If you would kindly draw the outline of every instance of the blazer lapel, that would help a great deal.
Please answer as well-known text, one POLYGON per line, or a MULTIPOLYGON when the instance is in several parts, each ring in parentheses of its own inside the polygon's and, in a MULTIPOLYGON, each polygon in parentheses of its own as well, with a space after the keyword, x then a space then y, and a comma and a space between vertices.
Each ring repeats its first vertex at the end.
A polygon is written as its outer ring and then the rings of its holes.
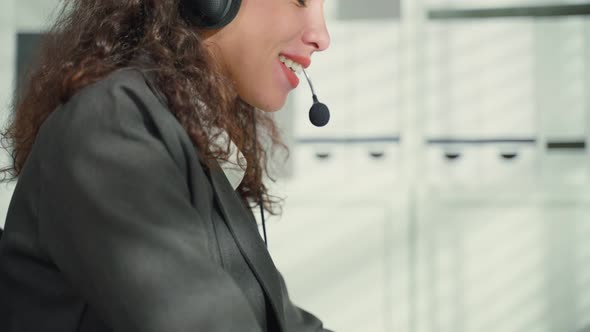
POLYGON ((223 172, 220 168, 212 168, 210 171, 211 182, 222 213, 230 231, 249 266, 260 283, 268 298, 283 332, 285 324, 282 307, 282 295, 278 273, 276 268, 261 238, 256 225, 256 221, 249 210, 241 203, 241 199, 238 194, 234 191, 223 172))

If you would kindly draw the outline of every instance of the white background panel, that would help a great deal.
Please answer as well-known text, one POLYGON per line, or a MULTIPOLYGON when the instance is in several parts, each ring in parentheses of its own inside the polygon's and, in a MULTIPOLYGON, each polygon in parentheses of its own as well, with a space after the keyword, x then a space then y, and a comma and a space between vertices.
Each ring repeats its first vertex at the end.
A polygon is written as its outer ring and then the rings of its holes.
POLYGON ((584 74, 590 62, 590 54, 585 53, 586 48, 590 42, 590 35, 584 32, 589 20, 576 17, 558 19, 538 19, 535 24, 536 41, 534 50, 537 60, 536 76, 537 102, 541 121, 540 130, 544 135, 550 138, 561 138, 582 137, 587 135, 589 121, 587 113, 590 106, 587 101, 588 83, 588 77, 584 74))
POLYGON ((430 24, 427 29, 426 60, 429 66, 425 75, 427 89, 424 93, 426 100, 426 132, 430 136, 486 137, 509 136, 529 136, 535 133, 536 124, 535 115, 534 81, 533 26, 530 20, 497 20, 488 22, 480 22, 470 21, 458 23, 452 22, 430 24))
POLYGON ((524 194, 520 200, 512 195, 510 199, 502 198, 504 194, 500 191, 476 198, 450 194, 439 200, 434 196, 426 194, 420 201, 425 208, 420 214, 420 236, 419 285, 422 311, 418 310, 417 319, 421 331, 575 331, 574 327, 588 321, 585 314, 577 315, 590 291, 590 284, 579 285, 578 275, 588 275, 588 265, 575 260, 585 256, 589 246, 575 239, 581 231, 587 237, 587 221, 590 217, 589 200, 547 192, 544 196, 524 194))
POLYGON ((391 331, 393 326, 406 331, 408 324, 409 314, 407 306, 409 278, 408 273, 407 238, 408 226, 402 204, 383 201, 338 200, 331 197, 319 202, 312 202, 292 198, 286 206, 283 217, 268 224, 269 248, 275 262, 287 281, 292 300, 321 317, 328 328, 340 331, 391 331))

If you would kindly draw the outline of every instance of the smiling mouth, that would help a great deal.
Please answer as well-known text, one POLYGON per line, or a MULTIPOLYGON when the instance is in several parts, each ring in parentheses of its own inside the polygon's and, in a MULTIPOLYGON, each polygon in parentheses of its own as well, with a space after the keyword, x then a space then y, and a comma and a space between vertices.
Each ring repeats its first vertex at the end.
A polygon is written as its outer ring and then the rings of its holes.
POLYGON ((283 63, 284 63, 287 68, 288 68, 293 72, 297 74, 300 74, 302 71, 302 65, 282 55, 279 55, 279 60, 283 63))

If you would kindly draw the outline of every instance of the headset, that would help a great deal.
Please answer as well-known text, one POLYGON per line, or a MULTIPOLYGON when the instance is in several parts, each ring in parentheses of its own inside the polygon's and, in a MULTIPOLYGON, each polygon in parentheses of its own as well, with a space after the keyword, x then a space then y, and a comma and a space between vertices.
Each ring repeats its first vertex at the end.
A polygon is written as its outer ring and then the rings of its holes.
MULTIPOLYGON (((236 16, 241 5, 241 0, 179 0, 180 11, 181 15, 188 23, 200 28, 207 29, 218 29, 223 27, 230 23, 236 16)), ((323 127, 329 122, 330 114, 328 107, 319 101, 316 94, 308 74, 303 70, 304 74, 312 92, 313 104, 309 112, 309 118, 311 123, 318 127, 323 127)), ((268 246, 262 196, 259 192, 259 204, 265 245, 268 246)), ((253 120, 254 132, 256 132, 256 127, 255 116, 252 116, 253 120)))
POLYGON ((215 29, 220 28, 230 23, 234 19, 238 12, 241 5, 241 0, 179 0, 180 12, 184 19, 194 26, 207 29, 215 29))

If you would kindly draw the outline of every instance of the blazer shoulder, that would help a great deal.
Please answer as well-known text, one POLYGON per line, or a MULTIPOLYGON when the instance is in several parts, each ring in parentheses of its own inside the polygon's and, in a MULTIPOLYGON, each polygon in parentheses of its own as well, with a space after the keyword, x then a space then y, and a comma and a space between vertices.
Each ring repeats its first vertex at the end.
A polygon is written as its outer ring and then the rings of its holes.
POLYGON ((156 117, 173 118, 170 113, 163 96, 155 87, 146 73, 134 68, 122 68, 112 72, 101 79, 83 88, 72 96, 65 104, 61 105, 57 111, 58 113, 67 110, 75 109, 77 114, 67 114, 70 118, 76 116, 95 117, 113 116, 116 112, 120 116, 130 116, 134 113, 142 113, 136 111, 148 111, 152 117, 156 117))
POLYGON ((43 146, 59 146, 66 152, 74 153, 98 142, 103 142, 106 146, 110 141, 113 148, 127 139, 156 140, 160 142, 179 165, 184 165, 187 158, 193 158, 196 150, 186 131, 171 112, 145 74, 138 69, 130 68, 123 68, 109 74, 100 80, 81 89, 51 114, 42 126, 38 139, 43 146))

